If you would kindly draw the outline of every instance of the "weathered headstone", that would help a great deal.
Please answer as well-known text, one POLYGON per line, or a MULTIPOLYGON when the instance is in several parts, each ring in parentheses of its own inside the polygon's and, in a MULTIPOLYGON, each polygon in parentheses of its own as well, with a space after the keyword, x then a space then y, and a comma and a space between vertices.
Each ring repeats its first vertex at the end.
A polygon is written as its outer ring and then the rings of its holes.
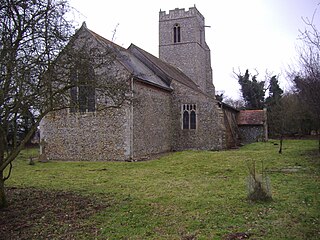
POLYGON ((46 151, 46 146, 47 144, 45 140, 43 138, 40 142, 40 149, 39 162, 46 162, 50 159, 47 158, 46 151))

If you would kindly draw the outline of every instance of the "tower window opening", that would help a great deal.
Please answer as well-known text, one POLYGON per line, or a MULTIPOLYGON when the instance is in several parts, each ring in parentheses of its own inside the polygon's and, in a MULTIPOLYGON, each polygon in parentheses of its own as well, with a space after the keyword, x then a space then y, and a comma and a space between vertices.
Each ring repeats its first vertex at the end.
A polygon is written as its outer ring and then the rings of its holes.
POLYGON ((182 42, 181 41, 181 31, 180 31, 181 29, 179 24, 175 24, 174 29, 173 27, 174 39, 174 43, 182 42))

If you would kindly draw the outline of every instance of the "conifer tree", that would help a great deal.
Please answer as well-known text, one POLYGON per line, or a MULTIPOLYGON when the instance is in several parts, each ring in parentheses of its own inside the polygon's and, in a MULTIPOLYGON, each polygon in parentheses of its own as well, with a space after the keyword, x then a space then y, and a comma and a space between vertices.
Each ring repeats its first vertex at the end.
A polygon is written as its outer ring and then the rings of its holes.
POLYGON ((243 76, 241 73, 237 74, 236 75, 238 79, 238 81, 239 85, 240 83, 242 96, 245 102, 247 110, 248 109, 260 109, 264 108, 265 96, 264 81, 258 81, 257 79, 257 75, 250 76, 248 68, 243 76))

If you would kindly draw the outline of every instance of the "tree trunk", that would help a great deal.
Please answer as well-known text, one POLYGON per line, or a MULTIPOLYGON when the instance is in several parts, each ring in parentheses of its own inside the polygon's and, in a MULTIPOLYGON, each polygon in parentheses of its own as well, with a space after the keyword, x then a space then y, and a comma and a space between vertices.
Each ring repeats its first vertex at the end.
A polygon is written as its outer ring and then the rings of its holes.
POLYGON ((282 150, 283 140, 283 136, 281 133, 280 139, 280 143, 279 154, 282 154, 282 150))
MULTIPOLYGON (((0 170, 0 209, 6 207, 7 205, 6 197, 4 189, 4 170, 0 170)), ((4 155, 5 149, 3 137, 1 135, 0 140, 0 167, 3 163, 4 159, 4 155)))
POLYGON ((7 206, 7 202, 4 188, 4 185, 3 172, 0 172, 0 209, 3 208, 5 208, 7 206))
POLYGON ((320 133, 318 133, 318 151, 320 155, 320 133))

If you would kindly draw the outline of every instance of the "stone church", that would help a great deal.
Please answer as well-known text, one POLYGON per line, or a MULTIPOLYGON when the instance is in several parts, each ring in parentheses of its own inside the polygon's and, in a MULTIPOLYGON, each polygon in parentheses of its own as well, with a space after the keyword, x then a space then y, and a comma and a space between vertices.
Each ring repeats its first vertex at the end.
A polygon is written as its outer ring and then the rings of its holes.
MULTIPOLYGON (((116 75, 118 80, 124 82, 128 89, 126 96, 131 96, 118 107, 101 107, 108 104, 104 96, 93 89, 84 102, 81 87, 70 90, 70 98, 79 101, 79 107, 71 108, 48 114, 40 124, 40 131, 41 139, 45 144, 45 153, 49 159, 78 160, 116 160, 123 161, 144 159, 157 154, 173 151, 179 151, 188 149, 209 150, 220 150, 235 146, 239 138, 237 119, 239 111, 216 100, 213 82, 210 55, 210 50, 205 40, 205 25, 204 18, 195 6, 187 9, 178 9, 170 10, 168 14, 164 11, 159 12, 159 58, 132 44, 126 49, 119 46, 88 29, 85 24, 77 31, 69 44, 80 46, 86 43, 89 48, 96 48, 113 53, 112 62, 103 63, 97 68, 92 70, 92 75, 116 75)), ((76 77, 84 78, 79 71, 76 77)), ((265 124, 262 120, 259 126, 265 124)))

